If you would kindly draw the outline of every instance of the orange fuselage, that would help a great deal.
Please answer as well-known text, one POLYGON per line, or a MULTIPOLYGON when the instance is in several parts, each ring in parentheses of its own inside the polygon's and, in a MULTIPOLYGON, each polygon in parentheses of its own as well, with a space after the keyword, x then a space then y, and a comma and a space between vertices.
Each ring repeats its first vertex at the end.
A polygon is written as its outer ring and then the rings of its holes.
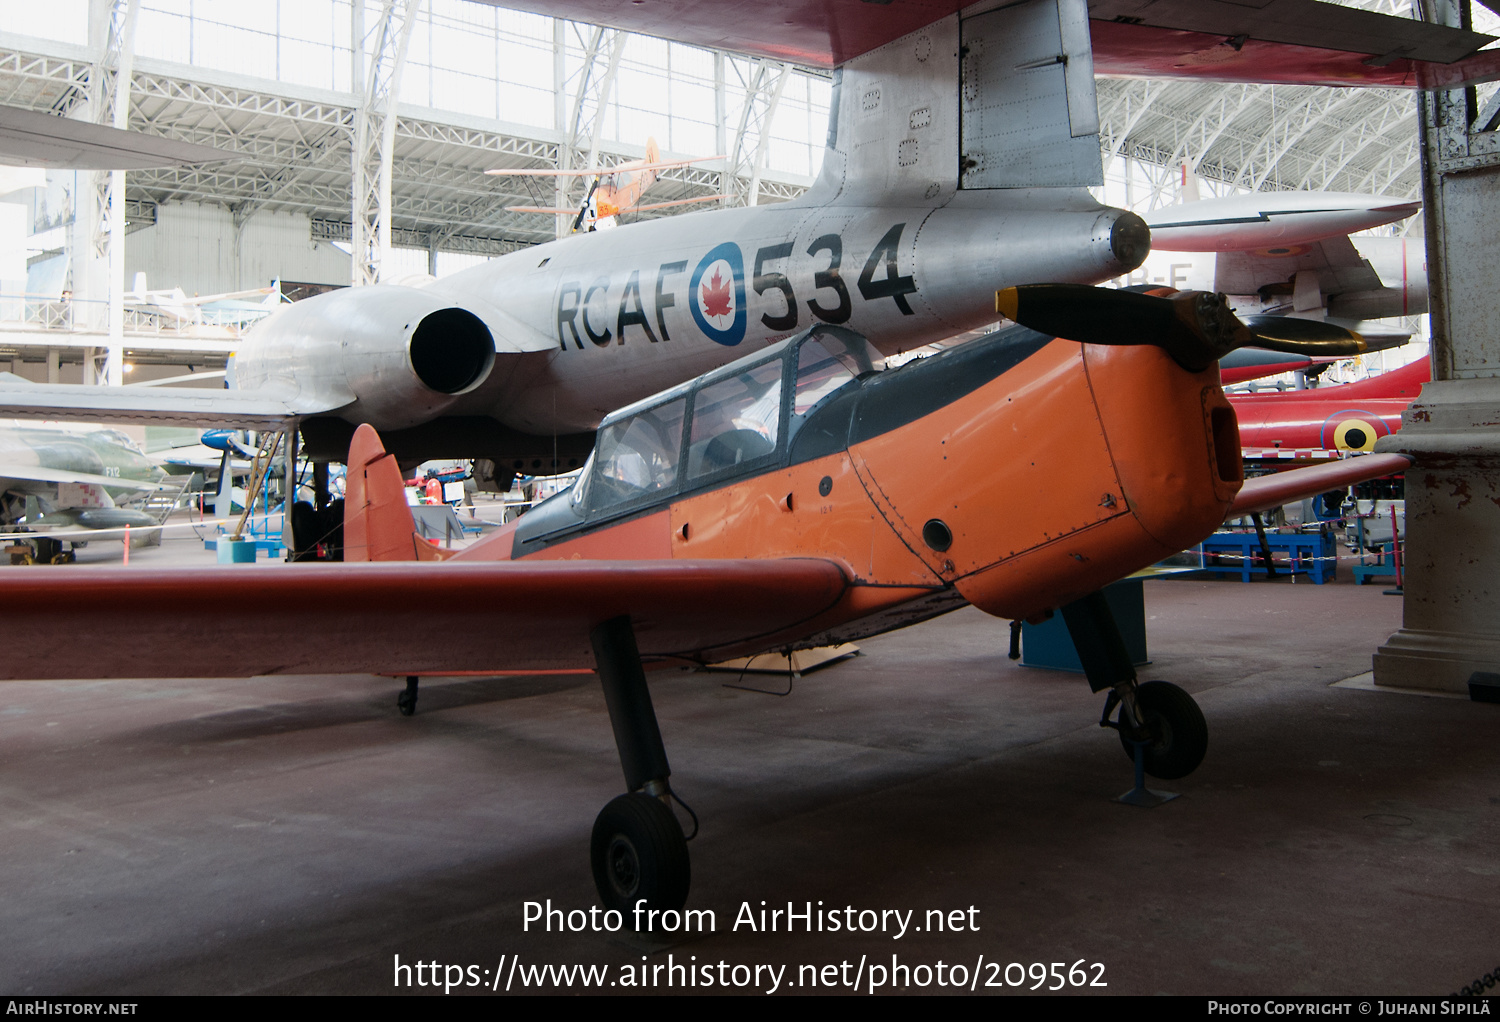
POLYGON ((1099 347, 1043 338, 1021 355, 952 348, 940 355, 864 379, 842 412, 830 408, 833 442, 803 443, 815 420, 763 470, 719 485, 672 494, 630 513, 597 521, 566 518, 559 496, 456 555, 460 560, 821 557, 841 564, 854 583, 838 605, 784 644, 804 645, 880 631, 969 603, 1001 618, 1029 618, 1071 601, 1201 540, 1219 525, 1242 480, 1234 413, 1220 389, 1216 370, 1189 374, 1156 347, 1099 347))

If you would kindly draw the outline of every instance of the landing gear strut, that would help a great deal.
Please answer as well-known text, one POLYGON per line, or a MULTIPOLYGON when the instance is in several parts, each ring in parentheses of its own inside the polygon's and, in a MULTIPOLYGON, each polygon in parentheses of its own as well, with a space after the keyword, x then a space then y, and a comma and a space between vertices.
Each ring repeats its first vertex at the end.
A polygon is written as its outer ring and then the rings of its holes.
POLYGON ((603 905, 631 919, 638 902, 645 901, 645 909, 680 910, 685 903, 690 885, 690 863, 686 840, 670 805, 670 770, 629 617, 621 616, 596 626, 590 636, 628 791, 607 804, 596 819, 590 845, 592 873, 603 905))
POLYGON ((1126 755, 1134 759, 1137 743, 1141 743, 1145 772, 1160 779, 1175 779, 1189 775, 1199 766, 1207 750, 1207 726, 1200 709, 1189 694, 1178 686, 1159 680, 1138 684, 1136 673, 1104 594, 1096 592, 1061 609, 1092 691, 1109 691, 1100 724, 1118 730, 1126 755), (1110 720, 1118 707, 1118 719, 1110 720))
POLYGON ((410 716, 414 715, 418 696, 419 676, 406 676, 406 688, 398 694, 397 707, 401 715, 410 716))

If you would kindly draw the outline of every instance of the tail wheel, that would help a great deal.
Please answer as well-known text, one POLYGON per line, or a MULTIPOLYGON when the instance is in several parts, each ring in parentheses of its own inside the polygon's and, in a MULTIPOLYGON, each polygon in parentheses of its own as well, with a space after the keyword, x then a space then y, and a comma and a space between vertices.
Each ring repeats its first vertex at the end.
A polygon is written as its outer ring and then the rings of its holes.
POLYGON ((686 840, 673 812, 661 799, 639 792, 619 796, 607 804, 596 819, 591 838, 591 865, 598 893, 605 908, 618 910, 628 920, 639 901, 644 900, 648 909, 680 910, 685 904, 690 884, 690 864, 686 840))
MULTIPOLYGON (((1192 773, 1202 762, 1207 750, 1207 726, 1201 710, 1191 696, 1179 686, 1163 681, 1152 681, 1138 685, 1135 699, 1150 739, 1143 749, 1145 772, 1159 779, 1177 779, 1192 773)), ((1126 756, 1134 758, 1134 746, 1124 728, 1119 732, 1126 756)))

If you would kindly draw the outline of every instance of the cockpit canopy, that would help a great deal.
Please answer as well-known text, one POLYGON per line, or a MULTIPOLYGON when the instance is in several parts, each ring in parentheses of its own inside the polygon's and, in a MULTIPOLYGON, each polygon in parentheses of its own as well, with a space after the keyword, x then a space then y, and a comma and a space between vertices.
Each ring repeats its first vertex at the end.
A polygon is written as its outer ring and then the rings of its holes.
POLYGON ((821 323, 800 335, 610 415, 601 425, 595 448, 571 494, 574 511, 589 518, 616 513, 659 500, 666 494, 704 488, 769 467, 775 463, 810 415, 863 376, 876 371, 881 355, 863 336, 844 328, 821 323))

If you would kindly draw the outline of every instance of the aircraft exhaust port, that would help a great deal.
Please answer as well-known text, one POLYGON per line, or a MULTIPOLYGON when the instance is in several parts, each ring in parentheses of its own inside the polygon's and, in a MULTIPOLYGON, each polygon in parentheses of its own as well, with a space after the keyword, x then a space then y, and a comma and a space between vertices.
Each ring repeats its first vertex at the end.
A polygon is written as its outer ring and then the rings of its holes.
POLYGON ((1151 241, 1151 231, 1145 220, 1133 213, 1125 212, 1115 220, 1110 230, 1110 244, 1112 253, 1119 262, 1130 270, 1137 268, 1143 263, 1150 251, 1151 241))
POLYGON ((489 330, 477 316, 461 308, 446 308, 429 314, 423 318, 412 335, 408 348, 412 368, 423 384, 439 393, 453 395, 464 393, 480 385, 487 377, 494 364, 495 350, 493 338, 489 330))

